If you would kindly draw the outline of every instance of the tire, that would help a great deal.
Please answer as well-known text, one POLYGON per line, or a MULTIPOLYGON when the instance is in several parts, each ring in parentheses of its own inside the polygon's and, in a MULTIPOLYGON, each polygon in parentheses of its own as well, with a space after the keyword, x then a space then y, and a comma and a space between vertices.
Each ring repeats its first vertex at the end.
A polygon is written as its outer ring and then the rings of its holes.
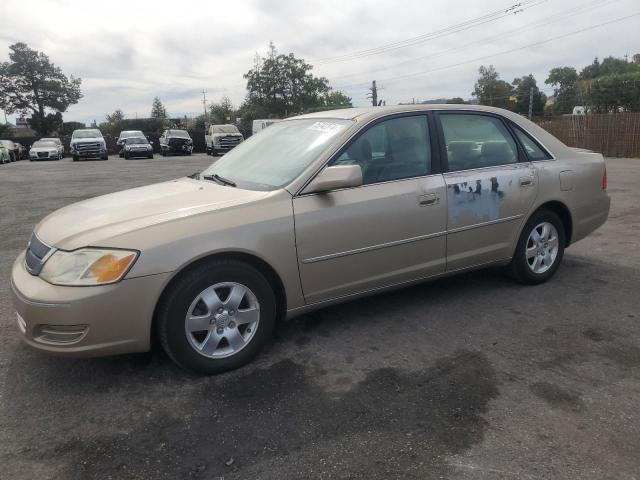
POLYGON ((156 321, 158 338, 164 350, 173 361, 184 369, 203 374, 214 374, 239 368, 253 359, 272 336, 276 321, 276 299, 270 284, 258 270, 246 263, 234 260, 218 260, 202 264, 188 271, 169 287, 158 306, 156 321), (196 326, 208 329, 187 334, 187 318, 190 314, 209 316, 196 326), (230 299, 230 291, 239 285, 246 289, 239 304, 230 299), (199 298, 202 293, 216 291, 217 295, 208 294, 213 306, 208 307, 199 298), (239 311, 246 314, 242 317, 232 308, 235 303, 239 311), (255 323, 247 323, 247 318, 255 318, 256 314, 258 319, 255 323), (209 348, 209 354, 199 352, 198 345, 205 350, 209 348), (224 308, 221 314, 217 308, 224 308), (231 343, 227 338, 236 339, 231 343))
POLYGON ((562 221, 556 213, 548 210, 541 210, 534 213, 525 225, 520 235, 513 258, 508 267, 510 275, 518 282, 527 285, 533 285, 545 282, 553 276, 559 267, 562 260, 566 243, 565 229, 562 221), (539 239, 536 244, 534 228, 538 234, 539 239), (548 239, 543 238, 548 230, 548 239), (545 232, 545 225, 554 227, 549 227, 545 232))
POLYGON ((126 160, 128 160, 130 158, 128 154, 126 153, 124 153, 122 157, 123 158, 126 160))
POLYGON ((104 161, 108 160, 108 155, 104 155, 106 156, 101 156, 100 159, 104 161))
POLYGON ((148 156, 149 159, 153 159, 154 157, 154 155, 152 154, 148 156))
POLYGON ((79 157, 77 155, 73 155, 72 160, 73 161, 75 162, 78 161, 79 157))

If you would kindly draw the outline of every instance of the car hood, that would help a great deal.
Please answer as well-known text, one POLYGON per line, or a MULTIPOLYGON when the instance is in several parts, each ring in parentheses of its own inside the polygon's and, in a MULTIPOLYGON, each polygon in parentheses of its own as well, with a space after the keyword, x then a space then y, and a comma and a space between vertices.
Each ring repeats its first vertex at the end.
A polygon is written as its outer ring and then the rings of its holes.
POLYGON ((172 181, 131 189, 94 198, 70 205, 54 212, 41 221, 35 229, 35 233, 43 242, 61 249, 70 250, 87 246, 110 246, 104 242, 112 237, 157 224, 200 214, 224 209, 259 200, 269 195, 270 192, 253 191, 219 185, 212 182, 183 178, 172 181))

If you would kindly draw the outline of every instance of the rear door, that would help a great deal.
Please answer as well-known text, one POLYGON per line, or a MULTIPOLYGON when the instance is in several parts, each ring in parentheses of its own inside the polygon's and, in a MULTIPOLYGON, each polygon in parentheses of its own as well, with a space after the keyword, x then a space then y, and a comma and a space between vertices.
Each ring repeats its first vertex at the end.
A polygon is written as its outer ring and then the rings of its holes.
POLYGON ((437 113, 442 156, 446 159, 446 171, 444 175, 447 191, 447 271, 508 259, 512 253, 512 247, 517 239, 523 219, 533 203, 537 193, 537 172, 518 145, 510 129, 500 116, 477 112, 452 111, 437 113))
POLYGON ((368 127, 347 146, 329 165, 359 164, 363 171, 364 186, 316 194, 299 195, 293 201, 300 277, 306 301, 312 303, 396 284, 444 272, 445 266, 446 189, 437 161, 437 151, 431 140, 436 134, 426 114, 411 114, 382 120, 368 127))

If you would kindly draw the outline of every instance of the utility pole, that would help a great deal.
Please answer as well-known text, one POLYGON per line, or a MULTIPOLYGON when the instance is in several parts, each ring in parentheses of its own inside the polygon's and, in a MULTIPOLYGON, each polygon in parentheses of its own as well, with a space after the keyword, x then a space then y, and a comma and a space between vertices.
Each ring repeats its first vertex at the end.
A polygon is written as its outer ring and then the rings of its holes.
POLYGON ((372 85, 370 89, 370 94, 369 94, 372 101, 372 106, 378 106, 377 89, 376 81, 374 80, 373 79, 372 84, 372 85))
POLYGON ((533 108, 533 103, 534 89, 532 86, 530 89, 529 102, 528 117, 531 121, 533 108))
POLYGON ((203 89, 201 93, 203 94, 203 98, 202 102, 203 104, 205 118, 207 115, 206 99, 206 95, 207 91, 203 89))

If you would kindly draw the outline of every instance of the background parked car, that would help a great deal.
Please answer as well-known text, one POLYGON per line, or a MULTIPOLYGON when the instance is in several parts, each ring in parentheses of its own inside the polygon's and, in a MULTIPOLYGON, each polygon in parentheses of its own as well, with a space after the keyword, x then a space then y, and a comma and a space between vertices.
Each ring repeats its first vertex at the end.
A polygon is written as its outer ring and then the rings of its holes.
POLYGON ((10 140, 0 140, 0 143, 3 143, 9 154, 10 159, 11 163, 17 160, 15 149, 16 149, 14 142, 10 140))
POLYGON ((42 138, 39 140, 44 141, 50 141, 56 144, 58 150, 61 156, 61 158, 63 158, 65 153, 64 150, 64 146, 61 140, 58 138, 50 137, 52 138, 42 138))
POLYGON ((206 149, 207 154, 217 155, 219 153, 224 153, 230 150, 239 144, 244 140, 243 136, 235 125, 227 124, 222 125, 210 125, 205 137, 206 149))
POLYGON ((135 137, 129 137, 124 139, 124 145, 122 149, 122 156, 126 159, 144 157, 151 159, 153 158, 153 148, 151 144, 145 136, 137 136, 135 137))
POLYGON ((133 137, 144 137, 143 131, 138 130, 132 130, 128 131, 121 131, 116 142, 116 144, 120 157, 124 157, 124 151, 125 139, 133 137))
POLYGON ((53 141, 49 140, 40 140, 35 142, 32 146, 29 151, 29 161, 44 160, 59 160, 63 157, 57 146, 53 141))
POLYGON ((191 155, 193 148, 193 142, 188 132, 184 130, 167 129, 163 133, 159 140, 161 154, 165 156, 169 154, 174 154, 191 155))
POLYGON ((5 145, 1 142, 0 143, 0 164, 9 163, 10 161, 10 157, 9 152, 5 145))
POLYGON ((108 159, 108 155, 106 147, 106 143, 100 129, 79 129, 73 131, 70 146, 71 153, 73 157, 73 161, 76 161, 82 158, 90 158, 106 160, 108 159))

